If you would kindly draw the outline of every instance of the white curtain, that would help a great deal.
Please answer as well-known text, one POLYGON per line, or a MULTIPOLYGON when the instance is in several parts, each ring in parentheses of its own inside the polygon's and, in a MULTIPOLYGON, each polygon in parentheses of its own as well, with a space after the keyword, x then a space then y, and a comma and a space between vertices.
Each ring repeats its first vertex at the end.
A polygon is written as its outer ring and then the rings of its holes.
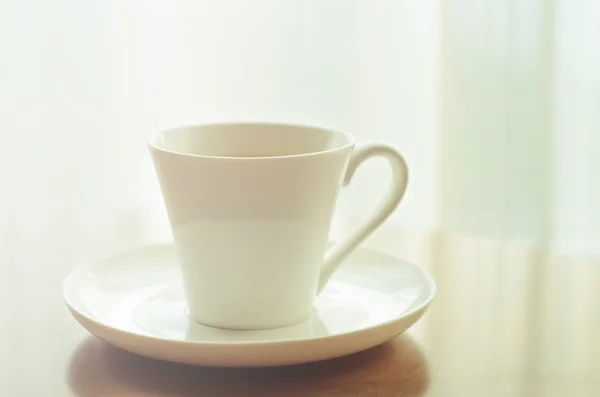
POLYGON ((596 173, 600 166, 600 65, 600 3, 594 0, 514 0, 503 2, 483 0, 457 0, 443 3, 441 14, 441 93, 440 141, 442 170, 440 174, 441 221, 446 228, 510 236, 553 247, 563 253, 600 254, 600 178, 596 173))
MULTIPOLYGON (((594 0, 451 0, 393 0, 365 1, 331 0, 145 1, 3 0, 0 4, 0 138, 0 233, 5 233, 4 244, 44 244, 44 248, 21 253, 26 261, 42 259, 48 250, 70 249, 65 259, 82 258, 169 237, 168 223, 144 141, 156 130, 175 125, 220 120, 265 120, 317 124, 345 130, 364 140, 384 140, 397 146, 405 154, 412 173, 407 197, 395 215, 378 233, 423 229, 515 239, 573 254, 600 255, 600 78, 600 3, 594 0), (77 249, 69 244, 77 236, 77 249)), ((386 167, 376 161, 363 167, 341 200, 333 233, 341 233, 374 205, 386 188, 386 167)))

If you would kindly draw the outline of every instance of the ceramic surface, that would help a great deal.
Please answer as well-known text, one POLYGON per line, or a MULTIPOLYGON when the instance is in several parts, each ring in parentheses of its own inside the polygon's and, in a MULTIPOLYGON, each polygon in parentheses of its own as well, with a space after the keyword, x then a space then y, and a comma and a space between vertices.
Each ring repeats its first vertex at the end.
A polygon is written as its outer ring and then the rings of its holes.
POLYGON ((265 329, 297 324, 309 319, 315 299, 341 261, 383 222, 394 210, 404 195, 407 184, 408 172, 404 159, 393 147, 377 143, 355 143, 354 138, 347 134, 322 128, 298 125, 261 123, 224 123, 184 127, 163 131, 148 142, 166 206, 182 271, 184 290, 192 317, 201 323, 221 328, 250 329, 265 329), (349 183, 356 169, 365 161, 374 157, 381 157, 387 160, 392 170, 389 191, 375 211, 334 246, 327 249, 328 236, 341 185, 349 183))
POLYGON ((218 366, 271 366, 316 361, 346 355, 378 345, 405 331, 423 315, 435 293, 435 283, 417 266, 382 253, 360 248, 347 258, 317 298, 309 320, 294 326, 265 330, 227 330, 203 326, 189 319, 178 265, 173 244, 151 246, 119 254, 113 257, 77 268, 64 282, 64 299, 75 318, 92 333, 114 345, 138 354, 165 360, 191 364, 218 366))

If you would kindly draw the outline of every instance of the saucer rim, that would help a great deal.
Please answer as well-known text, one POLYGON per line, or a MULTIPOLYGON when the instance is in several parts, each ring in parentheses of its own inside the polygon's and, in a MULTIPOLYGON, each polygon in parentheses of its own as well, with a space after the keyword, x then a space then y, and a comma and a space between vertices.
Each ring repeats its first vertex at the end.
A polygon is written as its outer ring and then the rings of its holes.
MULTIPOLYGON (((403 319, 418 315, 417 321, 426 311, 436 296, 437 286, 429 272, 413 263, 381 250, 364 247, 359 247, 352 252, 362 252, 368 254, 386 257, 394 261, 401 262, 416 269, 427 282, 429 294, 415 307, 389 320, 350 331, 309 338, 301 338, 285 340, 237 341, 218 342, 165 338, 115 327, 104 323, 91 317, 78 309, 69 301, 68 290, 73 281, 83 270, 100 263, 112 260, 127 254, 133 254, 151 249, 174 249, 174 242, 162 242, 144 245, 137 248, 121 250, 113 254, 100 259, 82 263, 74 268, 65 278, 62 283, 63 301, 75 319, 89 332, 96 336, 81 320, 91 323, 96 327, 113 332, 117 332, 135 338, 143 338, 151 342, 174 343, 180 345, 194 345, 208 347, 221 347, 225 346, 232 347, 264 346, 275 345, 292 345, 309 341, 325 341, 329 339, 336 339, 354 336, 364 333, 376 328, 389 327, 403 319)), ((227 330, 234 332, 244 332, 247 330, 227 330)), ((343 261, 340 267, 345 266, 343 261)), ((218 330, 221 328, 210 327, 218 330)), ((252 330, 256 331, 267 331, 265 330, 252 330)))

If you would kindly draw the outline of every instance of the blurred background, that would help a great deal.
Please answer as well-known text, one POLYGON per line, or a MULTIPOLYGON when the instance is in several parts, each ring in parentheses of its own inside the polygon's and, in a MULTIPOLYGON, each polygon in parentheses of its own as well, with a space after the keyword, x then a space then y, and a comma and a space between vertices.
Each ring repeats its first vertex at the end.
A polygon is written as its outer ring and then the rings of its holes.
MULTIPOLYGON (((409 162, 411 177, 407 196, 391 220, 377 233, 390 235, 424 229, 510 240, 571 255, 600 256, 600 5, 596 0, 419 0, 351 1, 347 0, 157 1, 3 0, 0 4, 0 255, 14 263, 36 264, 50 254, 69 260, 86 260, 138 245, 171 238, 166 215, 145 142, 158 129, 203 121, 247 120, 298 122, 346 130, 362 140, 384 141, 397 146, 409 162)), ((341 197, 333 233, 341 233, 369 211, 386 189, 388 170, 375 159, 363 167, 341 197)))

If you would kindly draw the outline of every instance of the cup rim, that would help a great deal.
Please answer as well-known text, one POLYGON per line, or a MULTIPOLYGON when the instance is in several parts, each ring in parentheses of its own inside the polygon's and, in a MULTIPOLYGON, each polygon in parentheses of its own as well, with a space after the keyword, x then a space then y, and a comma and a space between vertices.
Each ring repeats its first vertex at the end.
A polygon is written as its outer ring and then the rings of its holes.
POLYGON ((194 158, 233 160, 271 160, 310 157, 329 154, 346 149, 355 145, 356 139, 353 135, 339 130, 321 126, 309 124, 281 122, 243 121, 230 121, 187 124, 163 129, 153 134, 146 142, 147 146, 151 149, 175 155, 194 158), (168 149, 157 144, 158 138, 167 133, 187 129, 202 127, 214 127, 218 126, 222 127, 231 126, 245 126, 257 126, 261 125, 266 126, 291 127, 318 130, 339 135, 345 138, 346 142, 339 146, 329 149, 318 151, 285 155, 263 156, 254 156, 250 157, 238 156, 225 156, 198 154, 181 152, 168 149))

